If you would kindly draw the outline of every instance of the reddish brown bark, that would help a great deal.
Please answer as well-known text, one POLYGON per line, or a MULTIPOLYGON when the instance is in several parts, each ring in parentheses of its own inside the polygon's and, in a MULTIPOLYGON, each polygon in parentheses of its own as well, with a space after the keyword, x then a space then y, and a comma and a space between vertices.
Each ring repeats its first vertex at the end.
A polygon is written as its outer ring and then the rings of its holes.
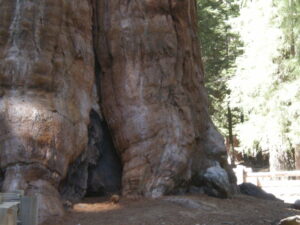
POLYGON ((195 0, 181 1, 177 0, 147 1, 127 1, 105 0, 99 2, 99 8, 97 12, 100 31, 96 36, 96 45, 98 62, 101 66, 101 96, 103 113, 114 135, 115 144, 121 155, 124 164, 123 171, 123 195, 145 195, 155 197, 171 192, 191 182, 192 176, 201 179, 207 168, 217 166, 226 167, 226 153, 222 138, 213 125, 207 112, 207 101, 203 83, 203 72, 197 36, 195 0))

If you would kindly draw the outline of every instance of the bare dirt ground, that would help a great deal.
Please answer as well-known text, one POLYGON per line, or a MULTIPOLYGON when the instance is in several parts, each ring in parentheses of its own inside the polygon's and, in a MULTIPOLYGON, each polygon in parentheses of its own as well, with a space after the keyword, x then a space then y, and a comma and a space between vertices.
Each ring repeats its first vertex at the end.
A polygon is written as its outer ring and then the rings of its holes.
POLYGON ((276 224, 281 219, 293 215, 300 214, 300 211, 292 209, 288 205, 278 201, 271 201, 263 200, 243 195, 238 195, 229 199, 220 199, 209 197, 205 195, 192 195, 188 196, 169 196, 154 200, 149 199, 131 200, 123 198, 116 204, 102 198, 86 198, 83 202, 76 204, 68 211, 62 219, 55 218, 42 225, 227 225, 271 225, 276 224))

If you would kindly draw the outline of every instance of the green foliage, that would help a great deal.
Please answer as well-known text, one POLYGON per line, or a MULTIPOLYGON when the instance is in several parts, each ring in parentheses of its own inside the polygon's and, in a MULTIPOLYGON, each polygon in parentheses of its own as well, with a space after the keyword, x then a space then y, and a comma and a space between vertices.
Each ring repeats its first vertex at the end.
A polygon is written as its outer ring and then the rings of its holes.
POLYGON ((239 135, 242 150, 252 152, 263 150, 282 153, 293 150, 300 141, 300 41, 300 1, 296 0, 253 0, 247 2, 241 10, 239 18, 233 22, 238 32, 239 32, 244 43, 244 54, 237 59, 236 63, 237 67, 235 75, 228 82, 231 92, 231 105, 239 108, 243 110, 247 121, 236 126, 236 131, 239 135))
POLYGON ((272 160, 281 157, 280 161, 289 160, 296 145, 300 143, 300 0, 197 0, 199 20, 199 37, 201 42, 203 58, 205 69, 205 79, 211 105, 210 112, 215 123, 220 129, 224 135, 228 136, 228 105, 232 113, 232 119, 234 126, 234 134, 238 134, 241 151, 255 154, 259 151, 269 152, 272 160))
MULTIPOLYGON (((227 80, 234 74, 235 68, 235 58, 242 53, 241 48, 242 44, 239 39, 239 36, 234 32, 232 30, 229 20, 239 15, 239 5, 237 4, 237 0, 197 0, 198 12, 199 37, 201 44, 205 73, 205 81, 209 96, 210 107, 209 110, 215 123, 219 128, 223 134, 228 135, 227 112, 227 101, 230 91, 227 86, 227 80)), ((234 116, 237 113, 233 113, 234 116)))

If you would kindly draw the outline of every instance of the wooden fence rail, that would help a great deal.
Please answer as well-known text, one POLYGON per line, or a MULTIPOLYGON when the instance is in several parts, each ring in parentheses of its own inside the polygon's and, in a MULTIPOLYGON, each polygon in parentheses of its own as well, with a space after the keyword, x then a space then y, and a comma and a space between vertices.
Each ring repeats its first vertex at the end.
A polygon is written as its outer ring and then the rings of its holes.
POLYGON ((300 170, 290 171, 263 172, 253 172, 251 168, 249 168, 242 166, 238 166, 234 170, 237 177, 238 184, 249 182, 254 184, 260 187, 267 192, 274 194, 275 196, 284 200, 287 202, 293 203, 295 200, 300 199, 300 170))
POLYGON ((296 170, 294 171, 284 171, 268 172, 247 172, 246 176, 249 177, 286 177, 300 177, 300 170, 296 170))
POLYGON ((237 176, 238 184, 246 182, 253 182, 254 180, 258 180, 257 181, 253 183, 259 183, 259 180, 264 179, 277 179, 296 180, 300 180, 300 170, 288 171, 283 171, 263 172, 253 172, 251 168, 249 168, 242 166, 238 165, 237 168, 234 169, 236 176, 237 176))

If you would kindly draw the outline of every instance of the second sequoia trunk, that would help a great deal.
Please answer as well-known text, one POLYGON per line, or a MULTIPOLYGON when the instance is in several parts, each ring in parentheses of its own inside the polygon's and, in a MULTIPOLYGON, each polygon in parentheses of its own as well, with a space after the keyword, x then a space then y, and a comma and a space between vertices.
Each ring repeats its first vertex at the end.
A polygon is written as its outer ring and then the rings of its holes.
POLYGON ((227 196, 233 191, 235 179, 227 165, 226 158, 226 152, 221 135, 217 132, 209 117, 207 110, 207 99, 203 83, 203 70, 196 32, 196 8, 194 0, 181 1, 177 0, 168 0, 156 1, 152 0, 132 1, 102 0, 97 7, 96 12, 98 16, 96 23, 100 28, 95 37, 98 62, 101 66, 101 94, 103 114, 113 134, 114 142, 121 156, 123 164, 123 175, 122 182, 124 195, 143 195, 156 197, 182 189, 191 185, 204 186, 211 194, 219 196, 227 196))

